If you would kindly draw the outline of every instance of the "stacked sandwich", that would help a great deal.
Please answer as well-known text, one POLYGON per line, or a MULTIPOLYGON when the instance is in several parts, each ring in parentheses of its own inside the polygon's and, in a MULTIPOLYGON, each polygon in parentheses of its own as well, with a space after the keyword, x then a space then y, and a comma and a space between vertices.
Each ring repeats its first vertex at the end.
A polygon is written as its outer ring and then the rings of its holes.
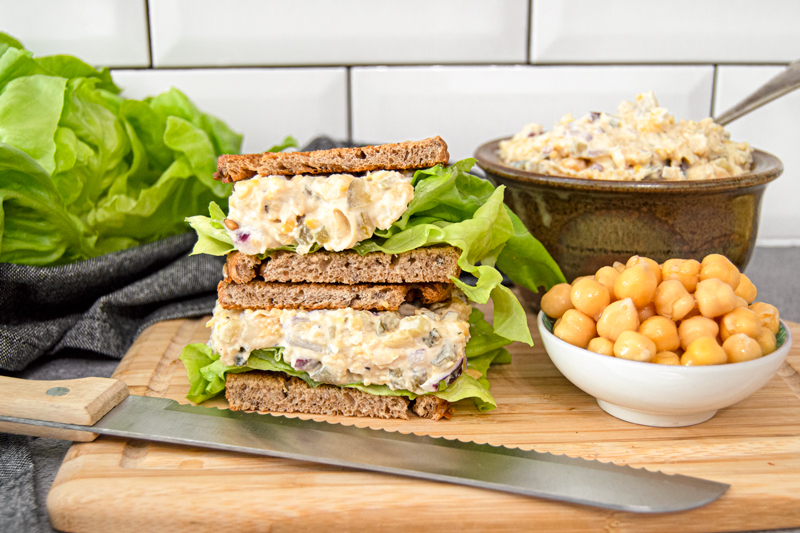
POLYGON ((511 360, 503 346, 513 341, 532 342, 521 305, 503 284, 495 263, 513 279, 533 290, 564 281, 549 255, 502 202, 503 190, 467 173, 474 162, 469 159, 447 168, 449 156, 445 142, 439 137, 413 142, 311 152, 275 153, 220 157, 217 178, 234 184, 227 215, 212 203, 209 216, 188 219, 200 236, 194 252, 228 255, 213 314, 210 343, 188 345, 181 354, 192 387, 188 398, 199 403, 224 391, 232 409, 407 419, 409 410, 426 419, 450 418, 455 401, 471 397, 482 411, 495 407, 486 375, 490 364, 511 360), (494 327, 469 302, 486 302, 490 296, 495 302, 494 327), (463 269, 478 279, 469 285, 458 278, 463 269))

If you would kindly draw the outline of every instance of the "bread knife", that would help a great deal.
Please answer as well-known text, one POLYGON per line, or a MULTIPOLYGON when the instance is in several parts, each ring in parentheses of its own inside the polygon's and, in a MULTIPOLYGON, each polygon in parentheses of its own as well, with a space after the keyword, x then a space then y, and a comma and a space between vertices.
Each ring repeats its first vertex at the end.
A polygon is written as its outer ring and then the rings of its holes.
POLYGON ((330 423, 183 404, 164 398, 130 395, 126 384, 116 379, 92 378, 58 381, 33 381, 0 376, 0 431, 43 436, 59 436, 73 440, 92 440, 98 434, 306 461, 470 486, 636 513, 658 513, 682 511, 702 506, 719 498, 730 487, 726 484, 682 475, 672 475, 608 463, 534 451, 330 423))

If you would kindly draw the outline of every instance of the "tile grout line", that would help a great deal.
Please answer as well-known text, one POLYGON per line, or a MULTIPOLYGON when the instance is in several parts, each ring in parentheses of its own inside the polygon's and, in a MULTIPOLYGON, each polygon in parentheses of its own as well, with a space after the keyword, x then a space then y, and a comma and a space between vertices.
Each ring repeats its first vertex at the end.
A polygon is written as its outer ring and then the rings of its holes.
POLYGON ((146 25, 148 46, 148 50, 149 64, 148 69, 154 69, 153 58, 153 49, 152 36, 151 23, 149 9, 149 0, 144 0, 145 9, 146 25))
POLYGON ((533 25, 532 21, 533 11, 533 2, 536 0, 529 0, 528 4, 528 8, 526 22, 527 27, 526 44, 526 48, 525 52, 526 62, 525 64, 528 65, 532 63, 532 58, 531 47, 533 40, 532 31, 533 33, 533 25))
MULTIPOLYGON (((711 66, 715 67, 728 66, 741 67, 745 66, 762 67, 786 67, 786 63, 723 63, 710 65, 706 63, 582 63, 538 63, 534 64, 520 62, 466 63, 408 63, 386 64, 371 63, 359 64, 311 64, 293 65, 271 64, 249 65, 187 65, 183 66, 169 65, 157 68, 160 70, 259 70, 282 69, 296 70, 307 69, 326 69, 372 67, 385 67, 390 70, 395 68, 458 67, 474 68, 493 67, 519 67, 544 68, 575 67, 579 68, 626 67, 634 68, 649 67, 700 67, 711 66)), ((152 69, 155 67, 115 66, 108 66, 114 70, 143 70, 152 69)))
POLYGON ((714 68, 712 82, 712 90, 710 106, 710 111, 709 116, 713 117, 715 113, 716 97, 718 81, 718 64, 713 65, 714 68))
POLYGON ((352 129, 353 121, 352 113, 353 109, 352 94, 352 67, 348 66, 346 68, 346 104, 347 126, 347 139, 351 144, 353 141, 352 129))

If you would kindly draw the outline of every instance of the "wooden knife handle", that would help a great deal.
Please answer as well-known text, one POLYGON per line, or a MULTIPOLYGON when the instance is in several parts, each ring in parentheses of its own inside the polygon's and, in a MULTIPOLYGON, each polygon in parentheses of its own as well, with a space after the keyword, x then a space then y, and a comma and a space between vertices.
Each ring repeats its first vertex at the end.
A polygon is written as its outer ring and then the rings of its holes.
MULTIPOLYGON (((69 380, 47 381, 27 380, 0 376, 0 415, 23 418, 89 426, 93 425, 109 411, 130 394, 124 382, 115 379, 94 377, 69 380)), ((82 441, 93 440, 96 434, 21 424, 0 422, 0 431, 36 436, 44 436, 82 441)))

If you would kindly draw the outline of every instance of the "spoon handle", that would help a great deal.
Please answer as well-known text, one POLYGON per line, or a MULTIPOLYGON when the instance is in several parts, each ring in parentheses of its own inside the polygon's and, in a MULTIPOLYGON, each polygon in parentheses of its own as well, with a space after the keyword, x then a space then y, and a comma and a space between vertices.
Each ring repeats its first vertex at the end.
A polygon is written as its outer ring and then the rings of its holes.
POLYGON ((775 76, 749 96, 731 108, 714 119, 714 122, 723 126, 756 109, 800 87, 800 59, 789 64, 786 70, 775 76))

